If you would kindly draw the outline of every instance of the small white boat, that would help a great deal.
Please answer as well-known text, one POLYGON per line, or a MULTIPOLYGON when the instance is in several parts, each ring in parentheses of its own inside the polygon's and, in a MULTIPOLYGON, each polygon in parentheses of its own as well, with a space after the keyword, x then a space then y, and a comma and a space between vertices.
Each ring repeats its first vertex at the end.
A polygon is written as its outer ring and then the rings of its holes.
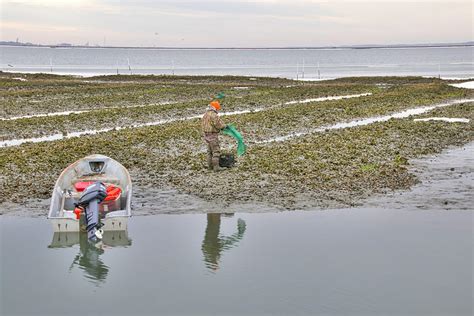
POLYGON ((118 231, 127 229, 128 218, 131 216, 131 207, 132 185, 130 176, 126 168, 116 161, 106 156, 100 155, 91 155, 79 160, 72 164, 63 171, 59 177, 53 190, 52 198, 48 218, 51 220, 54 232, 80 232, 81 226, 85 225, 84 215, 80 215, 76 208, 78 202, 85 189, 92 184, 99 182, 103 183, 107 189, 108 196, 99 205, 99 219, 102 225, 102 231, 118 231))

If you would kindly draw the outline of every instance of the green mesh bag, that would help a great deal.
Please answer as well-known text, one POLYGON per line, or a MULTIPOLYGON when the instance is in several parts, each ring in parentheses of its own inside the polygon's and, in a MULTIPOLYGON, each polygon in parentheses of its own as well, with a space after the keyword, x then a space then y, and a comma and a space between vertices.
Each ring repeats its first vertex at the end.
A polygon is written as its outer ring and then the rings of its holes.
POLYGON ((223 92, 219 92, 215 97, 215 99, 220 100, 224 99, 225 97, 225 93, 223 92))
POLYGON ((240 156, 244 155, 246 152, 246 146, 244 143, 242 135, 239 133, 233 124, 228 124, 222 131, 223 134, 230 136, 237 140, 238 145, 237 148, 237 155, 240 156))

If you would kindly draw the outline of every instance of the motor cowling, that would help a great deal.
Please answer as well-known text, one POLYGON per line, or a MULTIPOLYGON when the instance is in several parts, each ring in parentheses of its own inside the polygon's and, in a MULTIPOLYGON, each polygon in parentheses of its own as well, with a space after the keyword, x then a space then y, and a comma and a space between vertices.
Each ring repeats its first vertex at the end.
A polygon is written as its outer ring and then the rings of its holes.
POLYGON ((99 182, 95 182, 87 187, 83 192, 79 199, 78 203, 76 203, 76 206, 83 208, 85 212, 85 216, 87 229, 88 239, 91 241, 95 242, 102 239, 102 234, 101 225, 99 221, 99 204, 106 198, 107 194, 106 187, 103 183, 99 182))

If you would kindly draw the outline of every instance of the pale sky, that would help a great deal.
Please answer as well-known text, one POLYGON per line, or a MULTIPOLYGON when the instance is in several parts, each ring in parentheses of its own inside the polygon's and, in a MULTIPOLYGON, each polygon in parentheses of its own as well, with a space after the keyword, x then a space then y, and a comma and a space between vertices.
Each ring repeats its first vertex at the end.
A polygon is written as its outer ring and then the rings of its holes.
POLYGON ((473 41, 473 0, 374 0, 370 1, 348 0, 206 0, 202 1, 182 0, 0 0, 1 18, 0 40, 28 42, 45 44, 70 43, 80 45, 87 43, 114 46, 216 47, 269 47, 415 43, 452 42, 473 41))

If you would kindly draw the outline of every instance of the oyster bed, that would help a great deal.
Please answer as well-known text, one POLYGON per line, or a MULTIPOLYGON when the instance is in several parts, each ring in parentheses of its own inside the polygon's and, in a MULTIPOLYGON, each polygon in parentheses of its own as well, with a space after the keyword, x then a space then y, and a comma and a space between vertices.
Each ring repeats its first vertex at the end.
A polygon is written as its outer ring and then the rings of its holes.
POLYGON ((291 85, 288 79, 269 79, 249 80, 249 78, 224 78, 212 83, 204 84, 201 78, 179 80, 175 77, 143 76, 143 82, 137 81, 118 83, 114 81, 78 81, 78 79, 47 79, 44 87, 37 83, 38 79, 29 79, 25 82, 0 76, 0 97, 3 105, 0 115, 5 120, 0 120, 0 140, 37 137, 59 133, 64 134, 86 130, 128 126, 135 124, 142 124, 167 119, 174 119, 201 114, 206 107, 210 97, 220 91, 226 91, 225 111, 233 111, 271 108, 291 101, 334 96, 376 92, 380 89, 372 85, 356 84, 340 84, 336 83, 313 85, 303 84, 291 85), (31 117, 20 118, 22 116, 41 115, 61 113, 66 111, 83 111, 66 115, 31 117), (72 86, 70 81, 75 82, 77 86, 72 86), (12 86, 12 81, 20 86, 12 86), (156 82, 150 81, 154 77, 156 82), (51 87, 53 81, 56 85, 51 87))
MULTIPOLYGON (((436 109, 416 117, 458 117, 470 119, 469 123, 454 123, 439 121, 415 122, 412 117, 345 129, 315 133, 278 142, 258 143, 284 134, 303 132, 319 127, 349 120, 393 113, 400 110, 443 102, 447 100, 473 98, 473 91, 453 87, 438 79, 407 77, 348 78, 307 84, 284 79, 232 77, 114 76, 85 79, 44 75, 22 75, 27 81, 12 80, 19 75, 1 74, 2 102, 8 100, 3 117, 77 109, 95 109, 90 112, 68 115, 0 121, 3 137, 7 139, 47 134, 57 131, 76 131, 86 124, 88 128, 142 123, 165 118, 175 118, 202 113, 211 95, 222 90, 226 92, 225 110, 232 111, 261 107, 264 111, 223 117, 224 121, 235 123, 249 145, 248 153, 239 159, 236 168, 215 174, 205 169, 205 147, 199 131, 199 119, 172 122, 162 125, 125 129, 51 142, 29 143, 14 147, 0 148, 0 200, 10 203, 28 204, 33 200, 47 199, 60 172, 73 161, 93 153, 105 154, 119 161, 132 172, 134 184, 143 192, 148 188, 170 188, 184 194, 189 194, 222 206, 237 202, 261 204, 290 209, 312 207, 354 206, 372 194, 408 188, 418 181, 408 170, 409 159, 438 152, 451 145, 461 145, 474 140, 473 125, 474 114, 472 101, 436 109), (170 88, 142 107, 126 108, 134 104, 131 96, 123 97, 129 91, 135 98, 157 83, 170 88), (333 95, 347 95, 359 93, 373 94, 357 98, 284 105, 288 102, 333 95), (103 96, 110 83, 114 87, 99 106, 88 102, 92 90, 103 96), (62 97, 68 88, 72 91, 75 107, 69 109, 62 97), (151 102, 167 102, 171 100, 178 103, 154 106, 151 102), (48 97, 48 91, 57 87, 61 92, 48 97), (40 99, 35 92, 40 90, 44 99, 40 102, 29 102, 40 99), (22 97, 14 96, 16 90, 22 97), (117 108, 103 109, 112 105, 117 108), (117 96, 115 87, 121 91, 117 96), (179 90, 185 84, 187 89, 179 90)), ((221 136, 223 149, 235 150, 235 145, 231 139, 221 136)))

